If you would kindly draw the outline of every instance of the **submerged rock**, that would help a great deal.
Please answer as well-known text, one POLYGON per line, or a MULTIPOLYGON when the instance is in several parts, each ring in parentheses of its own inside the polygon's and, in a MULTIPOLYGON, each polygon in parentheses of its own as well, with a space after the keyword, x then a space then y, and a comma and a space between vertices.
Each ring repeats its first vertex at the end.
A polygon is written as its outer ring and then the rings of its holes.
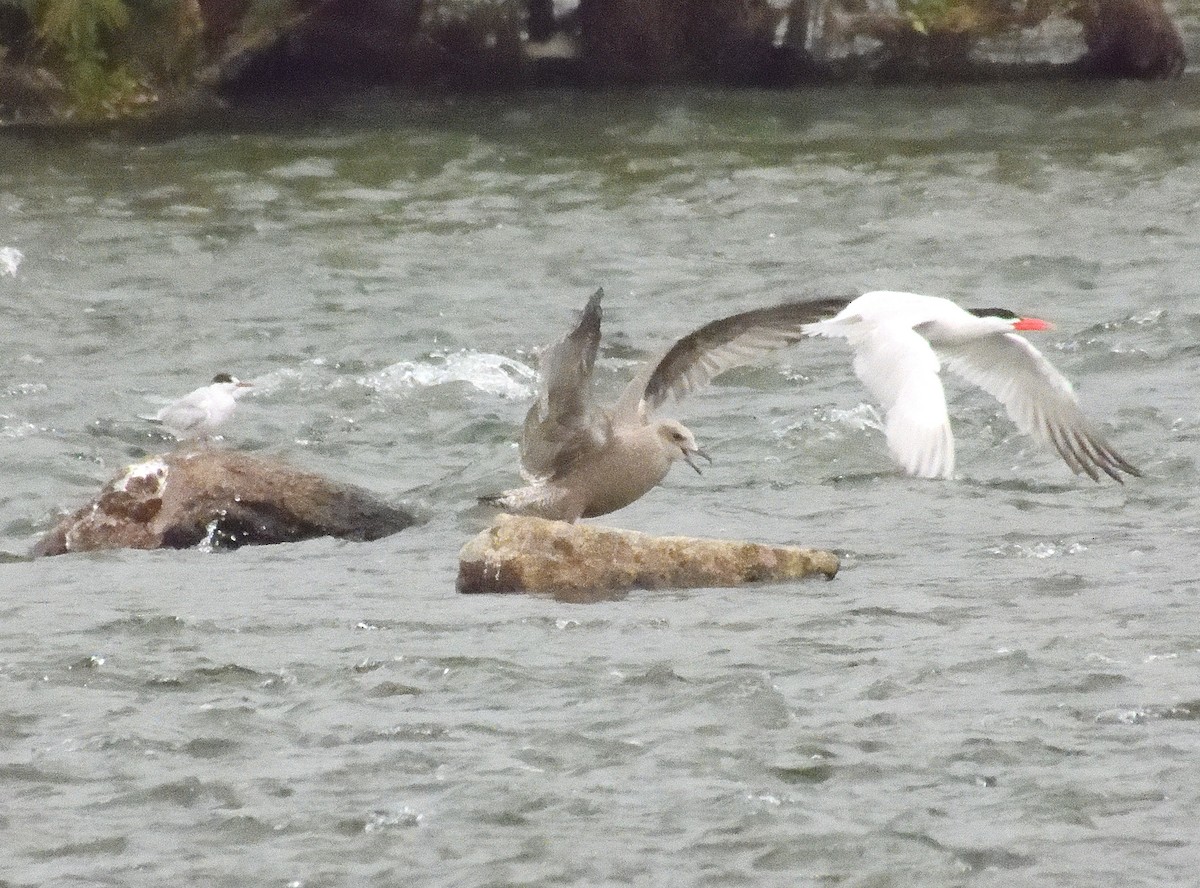
POLYGON ((206 542, 214 548, 234 549, 244 545, 283 543, 328 536, 361 541, 378 539, 415 524, 415 517, 404 509, 386 503, 367 490, 334 482, 275 460, 232 451, 199 448, 150 457, 127 468, 84 507, 63 519, 34 546, 33 555, 50 555, 115 548, 186 548, 206 542))
POLYGON ((787 546, 770 546, 744 541, 653 536, 626 530, 503 514, 461 549, 457 589, 464 593, 538 593, 571 600, 601 599, 634 588, 730 587, 750 583, 788 580, 819 574, 832 579, 840 564, 833 552, 787 546))

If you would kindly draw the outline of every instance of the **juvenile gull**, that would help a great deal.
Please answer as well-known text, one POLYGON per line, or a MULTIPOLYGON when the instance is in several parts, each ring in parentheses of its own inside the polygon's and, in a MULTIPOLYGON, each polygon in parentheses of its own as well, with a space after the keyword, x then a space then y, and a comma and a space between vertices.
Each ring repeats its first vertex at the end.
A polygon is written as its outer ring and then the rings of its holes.
POLYGON ((939 374, 943 362, 954 372, 998 398, 1019 430, 1055 450, 1073 471, 1099 481, 1101 472, 1122 483, 1121 472, 1139 477, 1140 472, 1111 448, 1082 412, 1071 385, 1029 341, 1014 331, 1037 331, 1051 328, 1044 319, 1021 317, 1004 308, 965 309, 943 298, 903 292, 873 291, 856 298, 833 318, 808 325, 805 333, 846 339, 854 350, 854 370, 868 390, 880 401, 886 413, 886 438, 892 458, 910 475, 928 478, 950 478, 955 466, 954 442, 939 374))
POLYGON ((253 384, 241 381, 227 373, 218 373, 210 384, 195 390, 163 408, 154 415, 140 418, 161 424, 179 440, 208 437, 233 414, 236 407, 236 400, 253 384))
POLYGON ((711 322, 674 343, 659 360, 645 365, 613 404, 603 408, 592 401, 591 378, 600 338, 602 289, 590 298, 575 329, 541 355, 538 397, 526 415, 520 445, 522 475, 529 484, 484 499, 509 511, 568 521, 606 514, 634 502, 662 481, 675 461, 683 460, 699 473, 696 457, 709 459, 688 428, 674 420, 651 421, 651 413, 671 397, 678 399, 704 385, 723 372, 751 362, 767 352, 802 340, 804 325, 829 317, 847 304, 846 298, 796 302, 749 311, 711 322))

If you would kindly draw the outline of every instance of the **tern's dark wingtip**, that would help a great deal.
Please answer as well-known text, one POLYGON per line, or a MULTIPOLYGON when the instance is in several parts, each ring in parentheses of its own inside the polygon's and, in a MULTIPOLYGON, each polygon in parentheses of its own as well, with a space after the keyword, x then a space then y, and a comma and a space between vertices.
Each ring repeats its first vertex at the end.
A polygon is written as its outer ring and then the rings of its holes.
POLYGON ((1126 479, 1119 473, 1122 472, 1128 476, 1140 479, 1144 477, 1143 473, 1139 470, 1131 466, 1125 465, 1112 473, 1112 477, 1124 486, 1126 479))
MULTIPOLYGON (((1125 485, 1125 475, 1138 478, 1144 477, 1142 472, 1134 466, 1118 458, 1115 462, 1096 463, 1101 471, 1108 477, 1120 484, 1125 485)), ((1093 480, 1098 483, 1103 482, 1103 476, 1096 472, 1089 472, 1093 480)))
POLYGON ((1139 478, 1144 477, 1143 472, 1137 467, 1122 458, 1118 456, 1115 461, 1115 467, 1119 470, 1131 476, 1139 478))

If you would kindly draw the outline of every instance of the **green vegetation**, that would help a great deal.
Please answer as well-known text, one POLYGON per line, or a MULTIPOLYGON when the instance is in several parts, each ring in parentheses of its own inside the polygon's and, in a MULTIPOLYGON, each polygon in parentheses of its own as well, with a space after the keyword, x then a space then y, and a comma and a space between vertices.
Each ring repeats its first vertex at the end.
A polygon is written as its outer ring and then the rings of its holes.
POLYGON ((967 34, 978 37, 992 35, 1016 28, 1032 27, 1052 15, 1071 16, 1077 0, 1030 0, 1020 3, 1009 0, 897 0, 897 8, 912 30, 924 36, 936 34, 967 34))
POLYGON ((184 75, 179 66, 181 46, 194 41, 199 34, 198 11, 186 14, 195 4, 179 0, 0 0, 0 9, 9 8, 7 33, 0 34, 0 43, 10 42, 9 55, 13 57, 12 44, 22 47, 23 61, 36 63, 61 83, 66 105, 55 112, 62 116, 88 120, 127 116, 155 103, 160 85, 184 75))
POLYGON ((927 36, 931 31, 961 32, 972 29, 978 20, 977 4, 968 0, 910 0, 899 4, 900 11, 916 32, 927 36))

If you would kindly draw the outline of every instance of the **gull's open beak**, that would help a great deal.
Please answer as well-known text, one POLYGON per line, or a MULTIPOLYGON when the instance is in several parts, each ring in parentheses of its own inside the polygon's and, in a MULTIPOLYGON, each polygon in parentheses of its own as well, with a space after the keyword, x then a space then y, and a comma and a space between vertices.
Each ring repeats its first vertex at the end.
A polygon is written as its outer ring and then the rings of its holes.
POLYGON ((236 384, 235 388, 253 387, 253 383, 245 381, 241 381, 239 380, 236 384))
POLYGON ((701 470, 694 460, 694 457, 698 456, 708 461, 711 466, 712 458, 702 449, 698 448, 694 450, 683 450, 683 458, 687 463, 691 467, 699 474, 703 474, 701 470))

